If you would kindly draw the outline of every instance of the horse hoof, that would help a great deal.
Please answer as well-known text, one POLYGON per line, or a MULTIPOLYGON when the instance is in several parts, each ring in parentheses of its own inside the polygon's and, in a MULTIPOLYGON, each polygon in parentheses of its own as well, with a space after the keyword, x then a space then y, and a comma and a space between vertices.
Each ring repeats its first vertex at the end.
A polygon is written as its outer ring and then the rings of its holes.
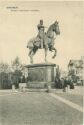
POLYGON ((54 59, 56 56, 55 54, 52 58, 54 59))

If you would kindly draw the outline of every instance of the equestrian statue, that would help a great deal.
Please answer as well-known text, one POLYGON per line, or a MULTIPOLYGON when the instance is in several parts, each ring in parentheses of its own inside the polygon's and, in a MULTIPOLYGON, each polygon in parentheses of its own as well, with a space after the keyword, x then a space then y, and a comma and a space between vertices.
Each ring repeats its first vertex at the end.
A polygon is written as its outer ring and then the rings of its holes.
POLYGON ((29 48, 29 52, 30 62, 33 63, 33 57, 39 48, 40 49, 44 49, 45 51, 45 63, 47 60, 46 61, 47 52, 48 50, 52 52, 54 51, 54 54, 52 58, 55 58, 56 56, 57 51, 54 46, 55 37, 56 35, 60 35, 59 24, 58 26, 58 21, 56 21, 51 25, 49 27, 46 33, 45 30, 45 26, 43 24, 43 20, 40 20, 40 22, 37 26, 38 30, 38 33, 36 37, 29 40, 28 45, 27 43, 27 48, 29 48))

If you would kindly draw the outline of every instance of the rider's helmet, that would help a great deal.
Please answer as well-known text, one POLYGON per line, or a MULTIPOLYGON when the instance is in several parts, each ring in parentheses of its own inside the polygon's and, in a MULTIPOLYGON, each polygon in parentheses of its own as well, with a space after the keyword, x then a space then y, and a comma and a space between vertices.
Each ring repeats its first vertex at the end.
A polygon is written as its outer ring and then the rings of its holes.
POLYGON ((43 25, 43 20, 41 18, 40 22, 40 25, 43 25))

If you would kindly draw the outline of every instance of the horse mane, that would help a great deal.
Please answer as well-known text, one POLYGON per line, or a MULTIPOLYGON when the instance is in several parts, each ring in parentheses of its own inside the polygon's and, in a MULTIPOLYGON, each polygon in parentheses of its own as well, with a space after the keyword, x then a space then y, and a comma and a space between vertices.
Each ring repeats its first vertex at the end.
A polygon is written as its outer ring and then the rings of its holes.
POLYGON ((48 35, 49 32, 54 28, 54 24, 51 24, 48 29, 46 33, 48 35))

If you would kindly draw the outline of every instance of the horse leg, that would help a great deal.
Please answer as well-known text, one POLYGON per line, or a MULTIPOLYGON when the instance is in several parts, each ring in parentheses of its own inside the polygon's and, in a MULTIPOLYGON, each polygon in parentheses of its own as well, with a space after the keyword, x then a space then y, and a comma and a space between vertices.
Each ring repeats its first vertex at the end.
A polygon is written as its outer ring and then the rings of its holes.
POLYGON ((33 64, 33 55, 31 55, 30 58, 30 63, 33 64))
POLYGON ((47 62, 47 52, 48 48, 46 46, 45 48, 45 62, 47 62))
POLYGON ((33 57, 38 49, 38 48, 39 47, 35 46, 30 50, 29 54, 30 58, 30 61, 33 65, 33 57))
POLYGON ((48 49, 51 51, 55 50, 54 51, 54 54, 52 58, 55 58, 57 53, 57 50, 53 47, 52 46, 48 49))
POLYGON ((30 63, 33 64, 33 53, 34 55, 33 50, 30 50, 29 55, 30 59, 30 63))
POLYGON ((45 62, 47 62, 47 58, 46 60, 47 54, 47 50, 45 48, 45 62))
POLYGON ((41 39, 40 43, 41 41, 41 49, 43 49, 43 39, 41 39))
POLYGON ((51 58, 55 58, 57 53, 57 50, 54 48, 53 47, 54 52, 54 56, 51 58))

